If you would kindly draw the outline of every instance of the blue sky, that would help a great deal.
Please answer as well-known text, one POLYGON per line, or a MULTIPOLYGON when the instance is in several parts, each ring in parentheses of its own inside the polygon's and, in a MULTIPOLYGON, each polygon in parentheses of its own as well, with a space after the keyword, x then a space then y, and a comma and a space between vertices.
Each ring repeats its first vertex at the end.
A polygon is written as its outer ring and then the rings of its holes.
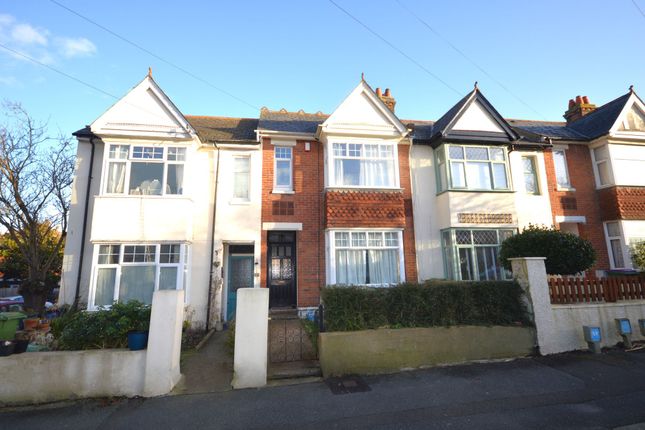
MULTIPOLYGON (((257 107, 330 113, 357 84, 363 71, 371 87, 389 87, 397 101, 396 113, 404 119, 437 119, 473 87, 474 80, 504 117, 561 120, 569 98, 585 94, 598 106, 625 93, 632 83, 642 98, 645 93, 645 19, 632 0, 541 1, 537 2, 498 1, 431 1, 401 0, 365 1, 335 0, 338 4, 457 91, 448 88, 348 17, 328 0, 270 2, 266 1, 203 1, 185 0, 160 7, 158 1, 108 1, 56 0, 66 6, 257 107), (490 75, 493 80, 445 43, 447 39, 490 75), (444 38, 439 38, 400 5, 412 10, 444 38), (496 83, 501 82, 513 95, 496 83)), ((120 97, 144 77, 150 65, 156 80, 184 114, 257 117, 259 111, 221 93, 129 45, 48 0, 3 1, 0 7, 0 43, 120 97)), ((48 120, 51 128, 67 134, 92 122, 115 101, 111 98, 0 49, 0 98, 20 102, 37 118, 48 120)), ((645 0, 633 0, 644 11, 645 0)))

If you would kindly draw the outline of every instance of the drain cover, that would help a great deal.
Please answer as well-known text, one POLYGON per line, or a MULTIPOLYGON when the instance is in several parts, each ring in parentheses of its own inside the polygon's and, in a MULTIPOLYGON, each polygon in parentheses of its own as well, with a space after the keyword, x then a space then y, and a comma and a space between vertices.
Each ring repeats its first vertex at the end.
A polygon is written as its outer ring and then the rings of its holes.
POLYGON ((358 376, 348 376, 340 378, 330 378, 326 380, 326 383, 334 395, 335 394, 346 394, 360 392, 364 392, 371 391, 371 388, 358 376))

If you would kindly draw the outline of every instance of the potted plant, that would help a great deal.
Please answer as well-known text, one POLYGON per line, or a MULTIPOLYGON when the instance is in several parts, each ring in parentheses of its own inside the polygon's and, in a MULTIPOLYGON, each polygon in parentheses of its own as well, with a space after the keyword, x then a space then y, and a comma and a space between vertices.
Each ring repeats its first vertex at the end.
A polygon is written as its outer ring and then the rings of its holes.
POLYGON ((139 302, 135 301, 131 301, 125 304, 115 303, 112 308, 123 315, 121 320, 127 329, 127 344, 129 349, 135 351, 145 349, 147 346, 150 317, 150 307, 139 302))
POLYGON ((18 354, 26 352, 30 341, 30 337, 28 333, 24 331, 17 331, 15 336, 14 343, 14 349, 13 353, 18 354))

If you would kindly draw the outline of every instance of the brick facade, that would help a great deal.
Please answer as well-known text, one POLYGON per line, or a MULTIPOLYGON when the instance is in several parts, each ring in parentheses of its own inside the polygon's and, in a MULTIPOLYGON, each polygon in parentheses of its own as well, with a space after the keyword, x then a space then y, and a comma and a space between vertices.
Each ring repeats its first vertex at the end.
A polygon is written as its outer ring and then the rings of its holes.
POLYGON ((600 204, 601 214, 602 221, 625 220, 641 220, 645 219, 645 187, 625 186, 613 186, 615 187, 604 188, 597 191, 600 204))
POLYGON ((601 215, 601 211, 595 184, 591 157, 589 149, 586 145, 571 144, 565 152, 570 182, 575 191, 566 191, 558 190, 552 151, 548 149, 544 151, 548 189, 551 204, 554 226, 556 216, 586 216, 586 224, 578 224, 579 236, 590 241, 597 253, 596 265, 591 270, 591 275, 596 270, 609 270, 609 262, 601 215))

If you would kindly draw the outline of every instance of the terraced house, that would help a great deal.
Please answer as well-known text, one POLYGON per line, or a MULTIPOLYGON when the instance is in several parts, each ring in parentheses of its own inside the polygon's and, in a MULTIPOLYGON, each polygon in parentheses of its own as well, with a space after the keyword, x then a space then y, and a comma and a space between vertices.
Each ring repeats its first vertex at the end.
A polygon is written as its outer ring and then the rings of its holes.
POLYGON ((64 259, 61 302, 72 302, 76 297, 90 309, 109 305, 115 300, 138 299, 148 303, 156 289, 184 289, 193 323, 201 326, 235 318, 236 290, 246 287, 269 288, 271 309, 296 309, 305 314, 320 305, 320 287, 336 284, 386 287, 407 281, 441 278, 482 280, 508 278, 497 259, 500 242, 528 224, 553 224, 591 239, 613 258, 611 266, 599 260, 598 270, 629 266, 628 243, 645 236, 641 174, 636 173, 643 142, 643 104, 633 92, 567 124, 504 119, 476 87, 437 121, 399 119, 395 112, 396 101, 389 90, 372 89, 363 79, 331 114, 262 109, 257 119, 183 115, 149 75, 92 124, 74 133, 79 142, 70 225, 64 259), (605 132, 593 136, 588 129, 611 123, 605 132))

